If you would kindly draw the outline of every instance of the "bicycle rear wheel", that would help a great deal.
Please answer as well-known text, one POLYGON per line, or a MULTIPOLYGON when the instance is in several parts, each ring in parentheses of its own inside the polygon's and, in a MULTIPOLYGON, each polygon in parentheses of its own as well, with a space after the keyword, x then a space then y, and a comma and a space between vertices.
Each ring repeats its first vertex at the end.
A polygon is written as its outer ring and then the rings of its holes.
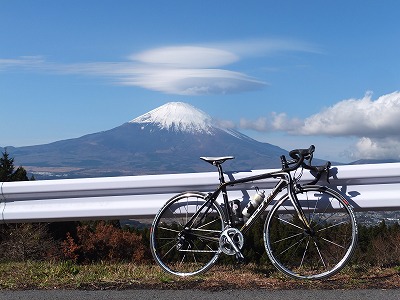
POLYGON ((356 220, 352 208, 343 196, 329 188, 320 186, 305 186, 296 192, 301 207, 312 229, 307 230, 295 211, 293 204, 288 195, 280 199, 273 207, 269 213, 264 226, 264 240, 267 253, 273 264, 281 271, 292 277, 304 279, 322 279, 333 275, 342 269, 346 264, 355 250, 358 235, 356 220))
POLYGON ((207 270, 215 263, 220 253, 219 246, 219 238, 224 227, 223 211, 217 203, 211 202, 201 209, 202 205, 206 203, 206 195, 198 192, 189 192, 180 194, 171 199, 164 205, 156 216, 151 227, 150 240, 151 251, 155 260, 159 266, 166 271, 172 274, 180 276, 186 276, 198 274, 207 270), (189 225, 188 222, 198 210, 200 212, 189 225))

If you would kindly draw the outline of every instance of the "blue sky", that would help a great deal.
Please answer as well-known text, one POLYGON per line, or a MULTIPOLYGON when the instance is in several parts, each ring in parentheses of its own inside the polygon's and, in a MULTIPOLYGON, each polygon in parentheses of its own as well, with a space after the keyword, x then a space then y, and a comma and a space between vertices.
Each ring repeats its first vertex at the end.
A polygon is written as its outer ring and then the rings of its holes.
POLYGON ((361 158, 400 158, 400 32, 400 1, 237 1, 233 0, 103 1, 0 0, 0 96, 1 114, 0 147, 42 144, 110 129, 168 102, 179 101, 190 103, 215 118, 261 141, 271 143, 287 149, 316 145, 318 157, 335 161, 347 162, 361 158))

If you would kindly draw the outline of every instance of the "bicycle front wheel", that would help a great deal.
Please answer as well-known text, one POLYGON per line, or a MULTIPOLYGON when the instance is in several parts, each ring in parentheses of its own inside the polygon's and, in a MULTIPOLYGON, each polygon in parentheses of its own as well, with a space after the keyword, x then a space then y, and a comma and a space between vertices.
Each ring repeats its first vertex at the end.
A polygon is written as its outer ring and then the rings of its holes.
POLYGON ((206 195, 198 192, 189 192, 180 194, 171 199, 164 205, 156 216, 151 227, 150 240, 151 251, 155 260, 162 269, 172 274, 180 276, 187 276, 201 273, 209 269, 216 261, 220 253, 219 246, 219 238, 224 227, 224 217, 221 207, 215 202, 209 202, 203 207, 206 202, 206 195))
POLYGON ((264 240, 267 253, 274 266, 291 277, 306 279, 322 279, 333 275, 342 269, 348 261, 355 250, 357 239, 357 226, 355 216, 351 207, 343 196, 331 189, 320 186, 305 186, 296 192, 301 208, 312 230, 308 229, 300 219, 288 194, 280 199, 273 207, 269 213, 264 226, 264 240))

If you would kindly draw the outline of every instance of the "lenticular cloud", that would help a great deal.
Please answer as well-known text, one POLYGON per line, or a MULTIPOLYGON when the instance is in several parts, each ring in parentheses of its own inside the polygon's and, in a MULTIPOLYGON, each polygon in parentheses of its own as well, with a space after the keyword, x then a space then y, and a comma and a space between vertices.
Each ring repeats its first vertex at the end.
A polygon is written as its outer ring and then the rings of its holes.
POLYGON ((263 83, 240 73, 225 70, 213 69, 173 69, 165 68, 163 69, 154 69, 144 70, 139 74, 126 82, 127 85, 137 85, 148 89, 170 94, 190 95, 211 94, 226 94, 256 89, 264 85, 263 83))
POLYGON ((233 53, 225 50, 207 47, 185 46, 179 47, 165 47, 149 50, 129 57, 133 60, 148 64, 155 64, 168 67, 191 68, 213 68, 223 66, 238 61, 239 57, 233 53))
POLYGON ((266 84, 242 73, 230 71, 225 69, 217 68, 237 61, 239 57, 233 53, 225 50, 206 47, 183 46, 181 47, 167 47, 149 50, 129 57, 140 65, 131 76, 123 78, 123 84, 140 86, 149 89, 170 94, 189 95, 220 94, 229 94, 258 89, 266 84))

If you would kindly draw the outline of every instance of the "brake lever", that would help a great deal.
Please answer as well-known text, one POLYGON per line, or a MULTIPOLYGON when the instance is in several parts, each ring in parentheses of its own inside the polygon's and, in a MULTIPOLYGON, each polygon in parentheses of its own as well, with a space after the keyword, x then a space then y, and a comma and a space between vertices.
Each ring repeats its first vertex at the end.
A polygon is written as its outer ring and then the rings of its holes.
POLYGON ((330 167, 331 166, 327 167, 326 171, 327 175, 327 178, 326 179, 329 184, 330 184, 330 179, 329 181, 330 173, 330 167))
POLYGON ((330 183, 329 179, 330 175, 330 170, 331 162, 328 161, 325 165, 321 166, 311 166, 311 165, 308 167, 312 173, 312 171, 316 172, 316 175, 312 174, 315 177, 315 179, 306 185, 313 185, 317 183, 321 178, 322 175, 325 171, 327 174, 327 182, 330 183))

